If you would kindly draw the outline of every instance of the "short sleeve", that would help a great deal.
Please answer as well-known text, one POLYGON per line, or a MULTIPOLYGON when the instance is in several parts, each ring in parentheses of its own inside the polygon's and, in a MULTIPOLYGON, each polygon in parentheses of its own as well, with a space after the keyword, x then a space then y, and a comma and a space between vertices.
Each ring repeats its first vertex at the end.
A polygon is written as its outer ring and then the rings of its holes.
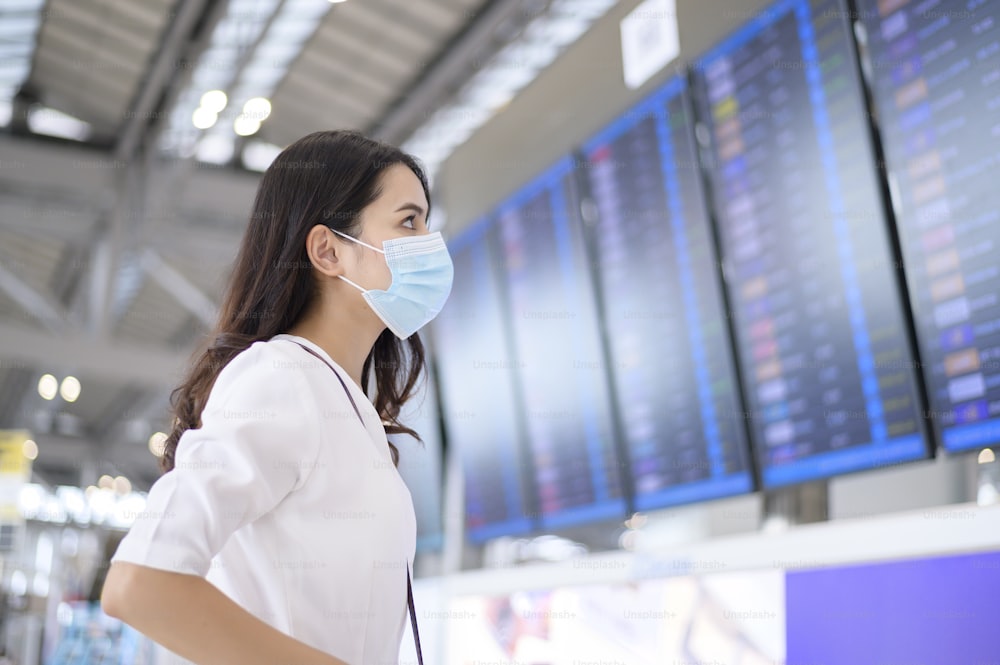
POLYGON ((180 437, 175 456, 175 468, 160 477, 149 490, 146 506, 120 544, 111 561, 126 561, 164 570, 206 576, 212 560, 233 533, 271 510, 303 483, 318 457, 320 431, 314 397, 308 394, 307 382, 291 363, 281 361, 279 353, 260 341, 234 358, 218 376, 202 415, 202 428, 187 431, 180 437))

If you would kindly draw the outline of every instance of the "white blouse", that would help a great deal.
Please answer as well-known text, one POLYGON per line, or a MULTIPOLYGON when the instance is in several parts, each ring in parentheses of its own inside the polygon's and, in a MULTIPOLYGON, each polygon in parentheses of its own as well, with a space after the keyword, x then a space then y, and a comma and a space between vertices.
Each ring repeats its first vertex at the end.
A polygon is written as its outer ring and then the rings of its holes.
POLYGON ((406 615, 406 573, 415 553, 416 525, 411 495, 392 462, 383 426, 375 408, 357 384, 318 346, 301 337, 283 334, 249 346, 220 371, 202 415, 202 428, 187 431, 179 438, 174 469, 160 477, 149 490, 146 506, 111 559, 204 577, 253 615, 301 641, 354 665, 397 664, 406 615), (342 386, 329 367, 297 345, 296 341, 314 350, 334 366, 347 385, 365 421, 363 428, 342 386))

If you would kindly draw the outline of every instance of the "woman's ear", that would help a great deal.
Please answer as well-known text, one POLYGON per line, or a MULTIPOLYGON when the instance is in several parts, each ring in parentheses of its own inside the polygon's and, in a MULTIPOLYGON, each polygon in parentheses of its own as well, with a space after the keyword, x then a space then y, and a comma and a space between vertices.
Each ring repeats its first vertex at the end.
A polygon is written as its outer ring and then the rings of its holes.
POLYGON ((345 272, 341 255, 343 246, 335 234, 325 225, 317 224, 308 233, 306 239, 306 248, 309 259, 314 268, 324 275, 331 277, 337 277, 345 272))

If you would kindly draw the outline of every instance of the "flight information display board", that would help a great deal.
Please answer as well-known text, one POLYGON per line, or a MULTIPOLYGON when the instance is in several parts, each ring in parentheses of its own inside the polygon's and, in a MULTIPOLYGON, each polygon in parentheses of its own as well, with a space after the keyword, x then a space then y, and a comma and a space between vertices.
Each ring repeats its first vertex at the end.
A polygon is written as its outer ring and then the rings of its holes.
POLYGON ((903 0, 863 0, 857 4, 867 37, 873 99, 877 110, 903 254, 936 434, 946 450, 958 451, 1000 444, 1000 229, 1000 3, 981 0, 922 2, 903 0))
POLYGON ((635 509, 646 510, 753 491, 753 480, 743 409, 734 365, 716 252, 703 190, 685 78, 675 77, 584 144, 588 188, 597 212, 592 237, 613 372, 613 391, 619 405, 635 495, 635 509))
POLYGON ((573 159, 567 156, 499 206, 496 215, 508 316, 514 345, 522 413, 532 457, 540 523, 544 530, 625 516, 626 507, 611 414, 609 389, 603 371, 605 361, 601 347, 593 287, 579 219, 579 198, 573 159))
POLYGON ((699 104, 710 144, 709 173, 718 222, 723 262, 735 320, 737 347, 763 486, 770 488, 927 457, 928 453, 918 373, 912 348, 903 293, 879 190, 875 161, 846 10, 837 0, 779 0, 700 59, 693 70, 699 104))
POLYGON ((532 476, 523 444, 514 390, 514 361, 510 353, 504 310, 499 294, 499 276, 490 243, 489 219, 478 222, 448 244, 454 265, 454 282, 448 301, 431 325, 441 390, 442 410, 449 446, 455 449, 461 461, 464 478, 465 534, 470 542, 478 543, 501 536, 526 534, 536 526, 532 498, 532 476))

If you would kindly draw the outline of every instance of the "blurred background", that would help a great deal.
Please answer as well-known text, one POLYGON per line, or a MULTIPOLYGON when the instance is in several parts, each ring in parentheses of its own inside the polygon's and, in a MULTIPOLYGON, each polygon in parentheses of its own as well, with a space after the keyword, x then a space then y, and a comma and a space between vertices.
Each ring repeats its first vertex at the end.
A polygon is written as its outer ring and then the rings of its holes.
MULTIPOLYGON (((426 442, 397 441, 419 521, 414 593, 427 663, 632 664, 996 663, 1000 583, 1000 464, 1000 263, 1000 1, 971 0, 2 0, 0 13, 0 659, 19 664, 157 663, 157 646, 101 612, 97 602, 109 559, 158 476, 170 392, 211 328, 260 176, 283 146, 312 131, 348 127, 402 146, 423 161, 432 179, 432 229, 444 232, 455 262, 455 285, 446 309, 421 335, 430 349, 427 381, 404 417, 426 442)), ((417 662, 409 634, 399 662, 417 662)))

